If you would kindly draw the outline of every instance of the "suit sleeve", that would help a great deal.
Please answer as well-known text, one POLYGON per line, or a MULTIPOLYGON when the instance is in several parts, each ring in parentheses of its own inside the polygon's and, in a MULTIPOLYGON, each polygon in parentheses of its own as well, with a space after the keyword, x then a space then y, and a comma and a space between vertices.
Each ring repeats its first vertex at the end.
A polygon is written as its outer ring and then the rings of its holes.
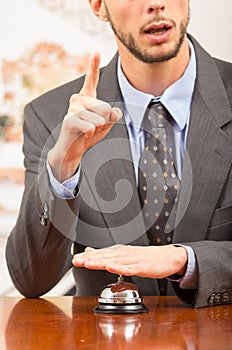
POLYGON ((184 302, 196 308, 215 305, 232 304, 232 262, 231 258, 232 254, 232 241, 209 241, 205 240, 205 241, 187 243, 194 251, 198 265, 199 275, 199 285, 197 290, 186 290, 182 289, 175 283, 173 285, 176 293, 184 302))
POLYGON ((70 249, 73 241, 75 240, 75 231, 77 220, 79 205, 79 200, 75 198, 67 200, 59 198, 50 189, 48 176, 45 165, 48 150, 52 147, 55 141, 55 133, 50 131, 40 119, 33 108, 32 104, 26 106, 25 110, 24 133, 24 144, 23 148, 25 159, 25 188, 21 205, 16 224, 9 236, 6 249, 6 256, 8 268, 13 282, 20 293, 27 297, 38 297, 50 290, 62 277, 71 266, 71 260, 72 258, 70 249))

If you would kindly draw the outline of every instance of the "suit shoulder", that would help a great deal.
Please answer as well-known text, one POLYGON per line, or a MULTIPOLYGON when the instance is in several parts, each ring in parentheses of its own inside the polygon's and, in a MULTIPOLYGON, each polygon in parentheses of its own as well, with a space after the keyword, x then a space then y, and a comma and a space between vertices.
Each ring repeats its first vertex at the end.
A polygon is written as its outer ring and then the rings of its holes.
POLYGON ((55 100, 58 99, 62 101, 70 98, 72 94, 77 93, 79 92, 83 84, 84 80, 84 76, 81 76, 81 77, 72 81, 66 83, 44 93, 33 100, 30 102, 34 105, 41 104, 41 102, 45 102, 46 100, 50 101, 50 103, 55 100))
POLYGON ((232 63, 230 62, 225 61, 218 59, 215 58, 214 61, 215 59, 216 64, 224 82, 226 82, 232 85, 232 63))
MULTIPOLYGON (((74 93, 79 93, 84 83, 85 75, 59 86, 53 89, 48 91, 26 104, 24 112, 24 120, 30 119, 33 114, 42 121, 47 127, 52 128, 62 121, 67 112, 69 105, 70 98, 74 93)), ((101 76, 104 69, 105 67, 101 67, 101 76)))
POLYGON ((68 110, 70 97, 75 93, 79 92, 83 84, 84 76, 64 84, 44 93, 27 104, 26 105, 24 111, 24 120, 30 120, 32 116, 32 112, 38 118, 49 128, 53 128, 62 121, 68 110))
MULTIPOLYGON (((44 93, 31 101, 27 104, 25 108, 27 109, 29 105, 36 111, 37 111, 37 109, 41 110, 41 108, 45 107, 49 109, 57 105, 60 107, 61 105, 65 107, 66 112, 69 104, 70 97, 74 94, 79 93, 83 85, 85 77, 85 75, 82 75, 82 76, 74 80, 68 82, 44 93)), ((100 70, 100 80, 105 68, 103 66, 100 70)))
POLYGON ((217 65, 219 70, 223 75, 227 75, 228 74, 232 75, 232 63, 230 62, 215 58, 214 59, 217 65))
POLYGON ((219 71, 225 87, 227 91, 227 93, 232 105, 232 63, 230 62, 224 61, 219 59, 215 59, 215 61, 219 71))

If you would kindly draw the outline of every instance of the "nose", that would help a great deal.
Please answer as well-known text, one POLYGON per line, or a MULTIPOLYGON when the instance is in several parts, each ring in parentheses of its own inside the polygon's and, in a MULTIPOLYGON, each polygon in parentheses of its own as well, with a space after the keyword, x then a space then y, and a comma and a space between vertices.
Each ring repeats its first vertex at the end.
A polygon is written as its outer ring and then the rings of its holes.
POLYGON ((165 2, 167 1, 163 0, 150 0, 149 2, 148 0, 147 11, 149 13, 163 11, 165 10, 165 2))

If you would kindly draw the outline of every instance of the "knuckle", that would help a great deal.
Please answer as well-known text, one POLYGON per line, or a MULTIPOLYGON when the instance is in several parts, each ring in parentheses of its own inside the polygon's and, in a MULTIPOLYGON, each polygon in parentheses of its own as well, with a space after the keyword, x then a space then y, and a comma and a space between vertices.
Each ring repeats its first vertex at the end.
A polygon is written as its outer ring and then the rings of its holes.
POLYGON ((69 108, 77 108, 81 106, 85 106, 83 105, 87 102, 86 101, 87 96, 85 96, 80 93, 76 93, 72 95, 69 100, 69 108))
POLYGON ((68 117, 71 117, 75 115, 76 113, 76 109, 72 107, 71 106, 68 110, 68 115, 67 113, 68 117))
POLYGON ((74 94, 70 97, 69 102, 71 104, 76 103, 79 98, 79 94, 74 94))

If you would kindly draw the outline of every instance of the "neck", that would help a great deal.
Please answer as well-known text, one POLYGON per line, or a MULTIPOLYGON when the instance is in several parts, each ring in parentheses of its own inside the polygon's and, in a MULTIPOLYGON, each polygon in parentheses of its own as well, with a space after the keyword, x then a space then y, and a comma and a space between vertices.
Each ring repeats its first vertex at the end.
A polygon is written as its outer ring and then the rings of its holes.
POLYGON ((189 62, 190 55, 189 50, 188 43, 186 38, 177 56, 176 57, 165 62, 157 62, 150 64, 145 63, 140 61, 136 58, 123 46, 119 44, 119 53, 121 61, 122 70, 130 83, 134 88, 145 93, 153 94, 151 95, 156 96, 161 96, 166 89, 176 81, 181 78, 185 71, 189 62))

